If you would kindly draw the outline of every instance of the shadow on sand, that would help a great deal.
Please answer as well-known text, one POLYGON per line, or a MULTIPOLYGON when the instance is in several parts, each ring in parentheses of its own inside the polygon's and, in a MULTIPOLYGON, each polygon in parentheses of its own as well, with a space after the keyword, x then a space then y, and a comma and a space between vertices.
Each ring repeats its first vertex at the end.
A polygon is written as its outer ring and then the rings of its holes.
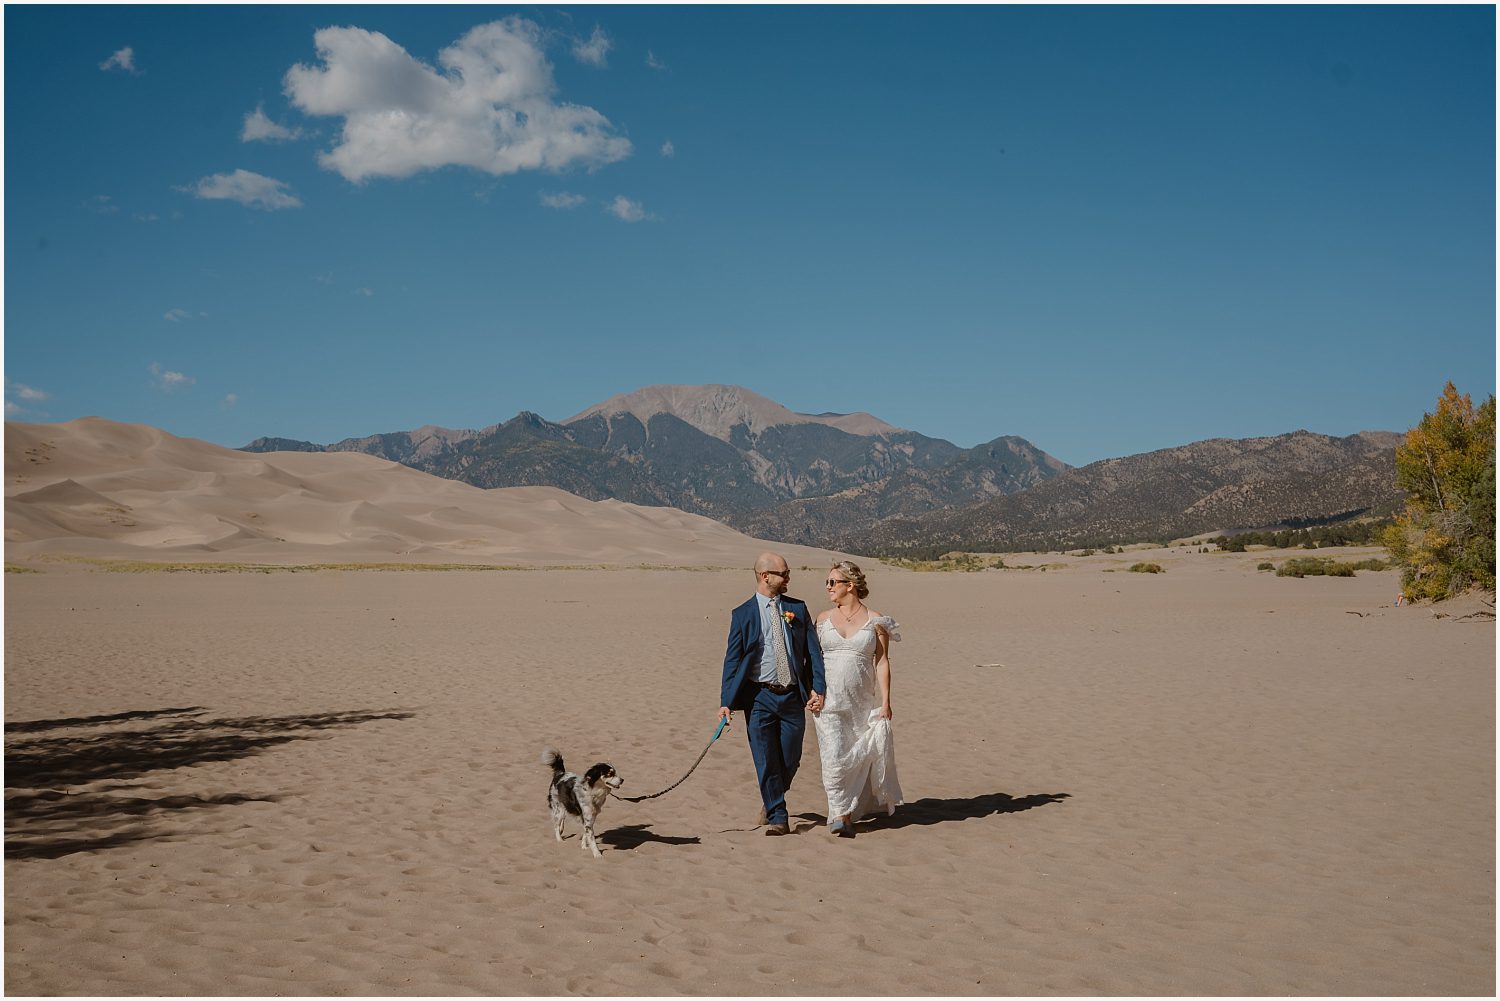
POLYGON ((40 732, 56 729, 82 727, 153 719, 165 716, 198 716, 207 711, 203 706, 130 711, 112 714, 49 720, 28 721, 3 724, 6 735, 40 732))
POLYGON ((702 843, 699 837, 673 837, 658 835, 650 831, 650 824, 637 824, 617 828, 599 833, 597 840, 604 844, 620 850, 633 850, 646 843, 657 843, 671 845, 694 845, 702 843))
POLYGON ((291 741, 317 738, 321 731, 383 720, 406 720, 415 713, 402 711, 350 711, 318 714, 202 719, 203 706, 171 709, 140 710, 109 715, 6 724, 5 854, 7 858, 54 858, 74 852, 118 847, 164 835, 159 820, 178 812, 274 801, 277 797, 175 795, 146 799, 112 794, 122 786, 86 788, 96 782, 127 782, 152 772, 249 757, 291 741), (108 729, 112 726, 145 721, 158 724, 144 729, 108 729), (19 736, 68 729, 81 730, 75 734, 40 737, 19 736), (163 717, 193 717, 162 723, 163 717))
MULTIPOLYGON (((879 814, 859 820, 858 827, 859 832, 898 829, 916 825, 929 826, 941 823, 982 818, 1002 814, 1016 813, 1060 802, 1070 797, 1069 793, 1033 794, 1017 798, 1004 793, 991 793, 973 797, 947 799, 925 798, 898 806, 894 815, 879 814)), ((825 824, 827 820, 820 814, 803 813, 797 817, 825 824)))

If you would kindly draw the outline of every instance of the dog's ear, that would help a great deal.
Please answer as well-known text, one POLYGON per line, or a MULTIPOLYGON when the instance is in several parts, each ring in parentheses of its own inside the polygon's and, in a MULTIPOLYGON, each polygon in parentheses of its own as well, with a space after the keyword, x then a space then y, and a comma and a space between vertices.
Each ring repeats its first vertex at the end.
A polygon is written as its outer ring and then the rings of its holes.
POLYGON ((605 778, 612 776, 615 773, 613 767, 607 763, 603 762, 599 762, 592 766, 585 775, 586 784, 593 785, 605 778))

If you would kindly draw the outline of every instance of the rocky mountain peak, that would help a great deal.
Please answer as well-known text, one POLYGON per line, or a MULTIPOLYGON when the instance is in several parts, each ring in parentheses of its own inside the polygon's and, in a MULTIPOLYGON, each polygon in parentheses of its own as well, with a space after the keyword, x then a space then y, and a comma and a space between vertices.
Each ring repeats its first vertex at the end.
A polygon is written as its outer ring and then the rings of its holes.
POLYGON ((743 387, 719 384, 703 385, 655 385, 612 397, 563 421, 566 425, 596 415, 608 417, 618 414, 631 414, 644 424, 657 414, 669 414, 713 437, 728 442, 734 427, 744 425, 753 436, 773 426, 792 424, 823 424, 855 435, 879 435, 900 433, 900 429, 866 413, 839 414, 835 413, 809 414, 798 413, 743 387))

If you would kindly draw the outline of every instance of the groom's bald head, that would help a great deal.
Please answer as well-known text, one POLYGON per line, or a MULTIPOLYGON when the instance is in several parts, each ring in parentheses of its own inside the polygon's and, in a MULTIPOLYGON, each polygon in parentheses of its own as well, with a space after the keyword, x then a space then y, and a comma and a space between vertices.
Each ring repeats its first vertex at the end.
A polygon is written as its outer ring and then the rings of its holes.
POLYGON ((757 574, 767 571, 784 571, 788 570, 788 565, 784 558, 775 553, 768 551, 759 555, 755 562, 754 569, 757 574))
POLYGON ((768 551, 763 553, 756 559, 754 569, 757 580, 757 590, 769 597, 781 595, 786 591, 790 574, 788 565, 785 559, 777 554, 768 551))

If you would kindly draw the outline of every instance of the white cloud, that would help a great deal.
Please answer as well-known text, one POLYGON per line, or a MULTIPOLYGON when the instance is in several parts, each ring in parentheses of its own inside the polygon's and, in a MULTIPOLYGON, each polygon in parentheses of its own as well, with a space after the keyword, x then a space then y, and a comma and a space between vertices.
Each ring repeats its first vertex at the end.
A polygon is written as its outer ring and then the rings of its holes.
POLYGON ((302 136, 301 128, 290 128, 276 123, 264 113, 263 104, 258 104, 253 111, 245 115, 240 138, 242 142, 262 141, 275 142, 296 140, 302 136))
POLYGON ((648 218, 648 214, 640 203, 632 200, 620 194, 610 204, 606 210, 621 220, 632 223, 642 221, 648 218))
POLYGON ((319 155, 319 163, 355 183, 374 176, 401 177, 447 166, 465 166, 499 176, 532 169, 558 170, 577 164, 595 166, 621 160, 632 152, 629 140, 615 134, 609 119, 590 107, 556 102, 552 68, 542 50, 543 31, 531 22, 516 17, 475 27, 438 56, 440 71, 420 61, 383 34, 353 27, 321 29, 313 37, 322 66, 297 65, 287 72, 283 86, 292 102, 306 114, 344 118, 335 147, 319 155))
POLYGON ((50 399, 50 394, 35 388, 6 380, 5 385, 6 398, 4 402, 4 413, 6 418, 39 417, 46 417, 45 412, 36 409, 31 405, 50 399))
POLYGON ((11 383, 11 388, 15 395, 21 399, 31 402, 45 401, 50 398, 50 393, 19 383, 11 383))
POLYGON ((547 207, 559 209, 571 209, 579 207, 588 200, 583 195, 567 192, 556 192, 554 193, 541 193, 539 197, 541 204, 547 207))
POLYGON ((589 65, 602 68, 606 66, 608 53, 614 44, 600 26, 596 25, 591 36, 587 41, 579 40, 574 43, 572 50, 575 57, 579 61, 589 65))
POLYGON ((106 215, 117 214, 120 210, 118 206, 114 205, 111 196, 102 194, 95 196, 85 204, 94 211, 99 214, 106 215))
POLYGON ((188 311, 180 308, 174 308, 167 311, 164 315, 164 319, 174 323, 183 321, 191 318, 192 314, 188 311))
POLYGON ((232 409, 238 404, 238 396, 234 393, 228 393, 221 401, 220 405, 222 409, 232 409))
POLYGON ((107 71, 118 69, 133 75, 138 75, 138 71, 135 65, 133 47, 127 46, 116 51, 107 59, 99 65, 100 70, 107 71))
POLYGON ((673 158, 675 155, 675 146, 671 140, 665 141, 660 149, 660 155, 665 158, 673 158))
POLYGON ((300 200, 285 190, 286 183, 242 169, 236 169, 233 173, 212 175, 201 179, 194 184, 180 189, 188 192, 201 199, 223 199, 235 201, 252 208, 272 210, 301 207, 300 200))
POLYGON ((159 217, 157 214, 148 212, 137 212, 132 215, 133 219, 140 222, 151 222, 158 221, 159 217))
POLYGON ((153 377, 153 386, 163 392, 169 392, 191 386, 195 383, 195 379, 180 372, 165 370, 156 362, 152 362, 149 369, 153 377))
POLYGON ((359 287, 353 290, 355 294, 365 297, 372 297, 374 293, 369 287, 359 287))
POLYGON ((652 51, 648 50, 645 60, 645 64, 650 68, 657 70, 667 70, 666 64, 662 62, 656 57, 652 51))

